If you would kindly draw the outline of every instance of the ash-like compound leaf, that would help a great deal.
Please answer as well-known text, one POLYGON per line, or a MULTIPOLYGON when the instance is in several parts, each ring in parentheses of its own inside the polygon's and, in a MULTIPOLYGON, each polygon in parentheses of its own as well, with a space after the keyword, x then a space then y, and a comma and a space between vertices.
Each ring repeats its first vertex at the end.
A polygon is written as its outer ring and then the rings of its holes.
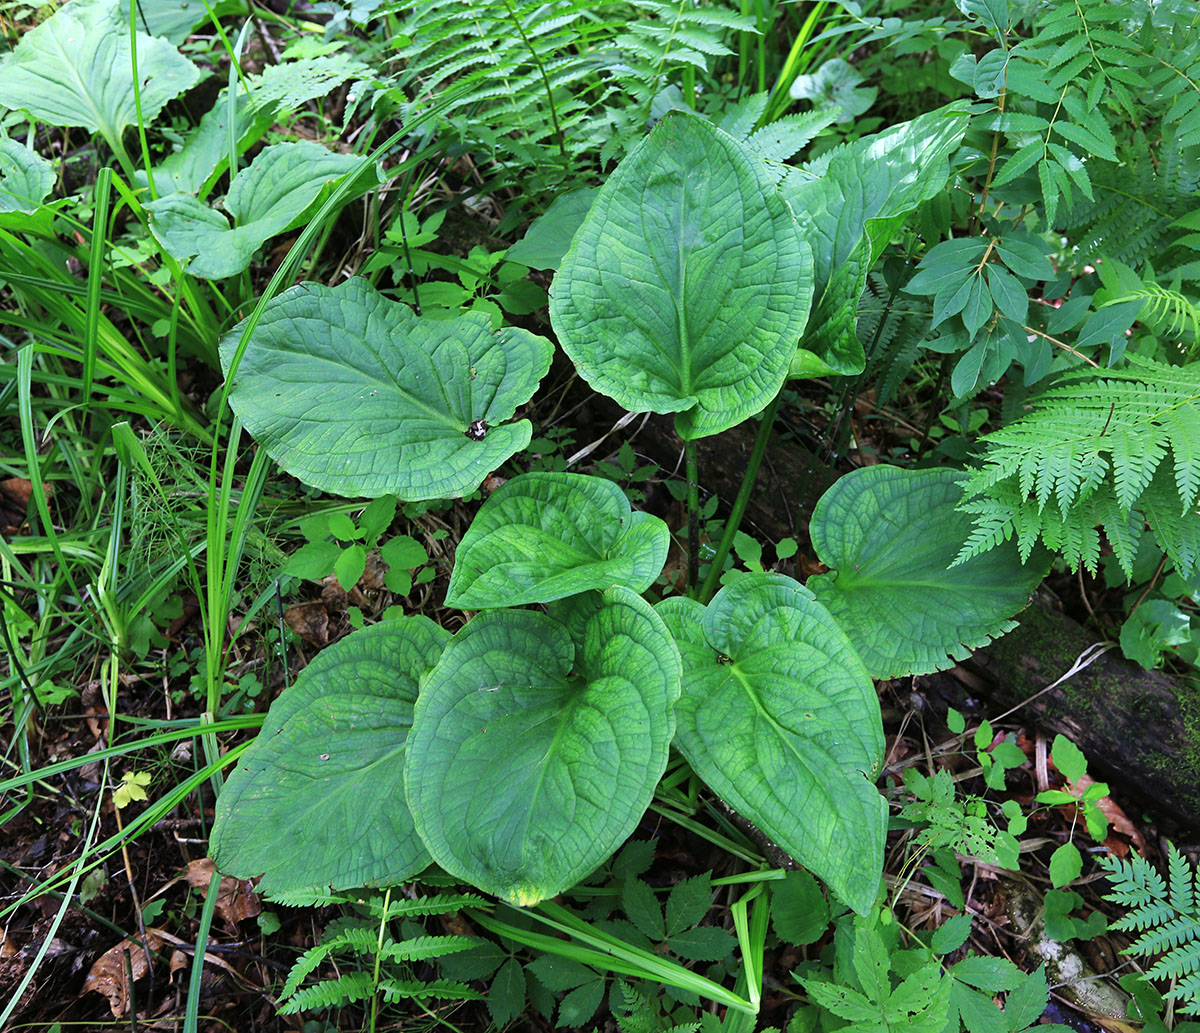
POLYGON ((632 512, 627 497, 616 483, 600 478, 568 473, 530 473, 508 481, 485 501, 458 546, 445 604, 464 609, 482 609, 552 601, 578 593, 622 584, 639 593, 645 591, 662 571, 670 542, 670 530, 662 520, 649 514, 632 512))
POLYGON ((434 665, 451 636, 425 617, 413 616, 364 628, 321 652, 273 704, 257 738, 243 756, 219 795, 211 846, 213 858, 222 872, 247 878, 263 875, 258 888, 268 894, 291 893, 316 887, 337 889, 373 885, 392 885, 411 877, 430 864, 404 801, 403 763, 419 678, 434 665))
MULTIPOLYGON (((356 278, 334 288, 314 283, 300 284, 272 299, 251 337, 233 378, 231 404, 243 423, 282 468, 308 484, 340 495, 377 497, 389 493, 407 501, 459 497, 475 489, 491 471, 529 443, 532 429, 528 421, 505 422, 530 398, 549 367, 553 346, 545 339, 515 327, 493 332, 488 316, 471 312, 443 322, 423 318, 374 290, 365 279, 356 278)), ((240 323, 221 341, 221 360, 227 375, 243 329, 240 323)))

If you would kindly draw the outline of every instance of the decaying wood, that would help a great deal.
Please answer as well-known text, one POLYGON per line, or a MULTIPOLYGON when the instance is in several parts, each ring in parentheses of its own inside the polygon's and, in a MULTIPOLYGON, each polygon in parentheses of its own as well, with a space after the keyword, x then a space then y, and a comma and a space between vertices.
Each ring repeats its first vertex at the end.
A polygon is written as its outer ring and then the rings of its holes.
MULTIPOLYGON (((1022 710, 1041 730, 1068 736, 1088 757, 1089 771, 1140 797, 1154 812, 1172 817, 1192 832, 1200 832, 1200 687, 1157 671, 1146 671, 1124 659, 1119 649, 1112 649, 1057 687, 1033 699, 1022 710)), ((978 674, 996 712, 1016 706, 1062 676, 1080 654, 1097 641, 1084 627, 1038 600, 1019 616, 1020 627, 974 654, 966 666, 978 674)))

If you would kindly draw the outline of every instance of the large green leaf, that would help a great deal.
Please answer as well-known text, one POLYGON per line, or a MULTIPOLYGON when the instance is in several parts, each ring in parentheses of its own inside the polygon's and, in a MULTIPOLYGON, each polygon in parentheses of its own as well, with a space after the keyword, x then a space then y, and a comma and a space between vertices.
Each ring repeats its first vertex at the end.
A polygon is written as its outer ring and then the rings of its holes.
MULTIPOLYGON (((300 284, 272 299, 252 336, 233 380, 231 403, 244 424, 282 468, 310 485, 342 495, 375 497, 391 493, 407 501, 457 497, 474 490, 491 471, 529 443, 532 429, 527 420, 505 423, 529 399, 549 367, 553 348, 547 340, 515 327, 494 332, 486 315, 472 312, 447 321, 426 320, 375 291, 366 280, 357 277, 335 288, 313 283, 300 284)), ((241 336, 240 323, 220 342, 221 359, 226 373, 241 336)))
POLYGON ((761 162, 748 149, 698 116, 673 111, 625 158, 596 196, 552 284, 550 313, 559 341, 590 385, 632 411, 677 412, 676 429, 685 440, 715 434, 762 410, 780 389, 806 320, 812 296, 812 251, 761 162))
POLYGON ((897 229, 919 204, 943 189, 949 176, 948 157, 960 141, 968 123, 968 114, 953 104, 835 150, 788 174, 781 188, 813 248, 815 260, 815 303, 801 354, 793 364, 793 375, 858 374, 865 366, 864 350, 856 335, 857 306, 870 268, 897 229))
POLYGON ((210 849, 221 871, 246 878, 262 875, 259 889, 269 894, 319 887, 343 888, 402 882, 429 865, 429 857, 417 836, 404 799, 403 760, 420 676, 434 665, 451 636, 425 617, 414 616, 375 625, 353 634, 320 653, 273 704, 257 738, 243 756, 219 795, 210 849))
POLYGON ((670 598, 656 608, 676 637, 684 665, 683 692, 676 709, 676 744, 696 772, 726 802, 817 875, 848 905, 863 914, 873 905, 881 877, 887 806, 872 782, 883 759, 883 738, 879 705, 873 684, 849 641, 826 610, 798 583, 777 573, 742 576, 720 591, 706 609, 693 599, 670 598))
MULTIPOLYGON (((177 46, 184 43, 192 30, 203 23, 211 23, 212 19, 236 14, 245 16, 249 11, 245 0, 217 0, 207 3, 197 3, 193 0, 134 0, 136 11, 136 27, 150 36, 164 37, 177 46)), ((120 0, 119 16, 123 25, 128 25, 130 0, 120 0)))
POLYGON ((670 542, 669 528, 659 517, 632 511, 627 497, 614 481, 572 473, 530 473, 510 480, 487 499, 458 545, 445 604, 464 609, 481 609, 551 601, 585 591, 623 585, 639 593, 646 590, 663 570, 670 542))
POLYGON ((810 533, 815 552, 832 572, 808 579, 808 585, 840 623, 874 677, 884 678, 942 670, 1016 625, 1010 618, 1022 609, 1048 569, 1044 551, 1022 566, 1015 543, 1009 542, 956 566, 950 566, 973 531, 972 517, 955 509, 962 500, 961 473, 944 469, 916 471, 876 465, 854 471, 838 480, 819 500, 811 518, 810 533))
MULTIPOLYGON (((212 107, 188 136, 179 150, 169 155, 153 170, 156 187, 161 194, 184 193, 206 196, 219 176, 227 170, 232 136, 239 155, 261 137, 278 118, 288 115, 297 107, 310 99, 326 96, 348 79, 367 77, 371 72, 367 66, 342 53, 288 61, 268 66, 259 74, 239 79, 235 84, 232 104, 228 87, 222 90, 212 107)), ((139 185, 146 185, 145 172, 139 169, 136 180, 139 185)))
POLYGON ((0 135, 0 213, 35 213, 54 184, 55 176, 53 166, 39 155, 15 140, 0 135))
MULTIPOLYGON (((187 264, 188 272, 200 278, 215 279, 235 275, 248 267, 256 250, 270 238, 294 226, 320 201, 322 194, 342 177, 355 171, 363 164, 359 156, 336 153, 314 142, 303 140, 273 145, 264 149, 253 162, 234 177, 223 205, 235 220, 232 229, 226 217, 188 194, 169 194, 145 205, 152 214, 151 229, 159 243, 176 259, 187 264)), ((368 169, 368 175, 361 178, 361 189, 368 189, 378 182, 368 169)))
MULTIPOLYGON (((78 126, 101 134, 111 145, 120 144, 122 129, 137 122, 128 27, 119 22, 117 0, 73 0, 40 25, 24 34, 14 51, 0 62, 0 105, 28 111, 34 119, 57 126, 78 126)), ((150 123, 166 103, 193 85, 200 78, 200 70, 163 39, 137 34, 137 61, 143 122, 150 123)))
POLYGON ((672 707, 680 692, 680 660, 670 634, 651 608, 631 590, 611 588, 587 621, 577 644, 564 626, 539 612, 503 610, 479 615, 457 634, 421 688, 406 763, 406 792, 419 833, 436 862, 452 874, 521 906, 558 894, 598 866, 636 827, 664 770, 674 726, 672 707))

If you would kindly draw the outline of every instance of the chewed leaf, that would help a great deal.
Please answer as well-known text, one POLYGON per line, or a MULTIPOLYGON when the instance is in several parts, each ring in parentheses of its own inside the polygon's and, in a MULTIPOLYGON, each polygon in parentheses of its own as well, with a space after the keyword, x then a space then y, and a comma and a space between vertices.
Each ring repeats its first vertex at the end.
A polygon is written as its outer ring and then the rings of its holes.
POLYGON ((872 782, 882 760, 884 739, 875 688, 845 635, 807 589, 781 574, 749 574, 722 589, 706 609, 692 599, 670 598, 656 608, 676 637, 684 665, 683 692, 677 707, 677 745, 694 769, 721 798, 827 883, 838 897, 862 914, 873 905, 879 884, 886 823, 886 804, 872 782))
MULTIPOLYGON (((525 420, 508 423, 518 406, 529 399, 549 367, 553 346, 543 338, 512 326, 495 333, 486 314, 468 313, 446 321, 422 319, 405 306, 384 297, 360 277, 333 288, 318 284, 299 284, 272 300, 254 331, 233 378, 231 402, 242 422, 284 470, 313 486, 341 495, 377 497, 389 493, 407 501, 458 497, 475 489, 491 471, 530 442, 532 426, 525 420)), ((221 360, 227 374, 241 335, 241 323, 221 341, 221 360)))
POLYGON ((835 617, 876 679, 942 670, 1015 625, 1011 618, 1023 608, 1048 568, 1043 553, 1022 566, 1015 543, 1008 542, 956 566, 951 565, 972 531, 971 517, 955 508, 962 499, 961 472, 943 469, 917 471, 876 465, 842 476, 822 497, 813 511, 810 534, 819 559, 834 570, 808 580, 808 585, 835 617))
POLYGON ((806 322, 812 294, 812 254, 791 213, 756 155, 700 117, 673 112, 623 161, 596 196, 561 265, 551 289, 551 320, 563 347, 587 382, 631 411, 677 412, 676 427, 685 440, 715 434, 762 410, 779 390, 806 322))
POLYGON ((259 888, 268 893, 287 893, 318 886, 333 889, 402 882, 427 866, 430 859, 418 838, 404 801, 403 764, 419 677, 434 665, 451 636, 426 618, 415 616, 362 629, 321 652, 273 704, 259 734, 219 795, 211 846, 214 859, 223 872, 248 878, 263 875, 259 888))
POLYGON ((672 707, 680 691, 680 660, 670 633, 648 604, 626 588, 606 591, 575 643, 565 626, 538 612, 502 610, 480 614, 458 633, 421 687, 406 764, 406 792, 416 825, 434 860, 450 873, 520 906, 531 904, 563 891, 595 868, 630 835, 648 806, 665 767, 674 727, 672 707))
POLYGON ((446 604, 467 610, 548 602, 581 592, 621 585, 644 592, 662 571, 670 542, 670 532, 663 520, 645 513, 632 513, 627 497, 617 484, 604 479, 568 473, 531 473, 512 479, 492 494, 480 509, 457 549, 446 604))

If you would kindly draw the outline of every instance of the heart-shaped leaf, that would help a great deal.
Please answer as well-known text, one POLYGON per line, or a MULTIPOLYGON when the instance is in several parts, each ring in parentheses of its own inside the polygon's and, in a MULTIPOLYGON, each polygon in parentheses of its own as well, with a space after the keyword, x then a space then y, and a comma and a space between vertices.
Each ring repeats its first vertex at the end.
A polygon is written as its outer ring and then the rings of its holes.
POLYGON ((263 875, 258 888, 269 895, 319 887, 346 888, 376 884, 393 885, 411 877, 429 864, 429 857, 416 834, 404 799, 403 764, 419 677, 436 663, 450 635, 425 617, 413 616, 362 629, 321 652, 272 705, 258 737, 242 757, 218 798, 211 853, 222 872, 247 878, 263 875))
POLYGON ((626 495, 615 482, 585 475, 546 472, 522 475, 507 482, 485 501, 457 548, 445 604, 464 609, 481 609, 552 601, 578 593, 622 584, 639 593, 645 591, 662 571, 670 543, 670 530, 662 520, 649 514, 632 512, 626 495))
POLYGON ((55 173, 52 165, 35 152, 16 141, 0 135, 0 213, 34 213, 55 183, 55 173))
MULTIPOLYGON (((117 0, 73 0, 40 25, 23 34, 15 50, 0 63, 0 106, 28 111, 34 119, 56 126, 78 126, 100 134, 121 154, 121 131, 139 120, 133 85, 129 29, 119 21, 117 0)), ((169 41, 138 33, 136 42, 142 121, 150 124, 166 103, 194 85, 201 75, 197 67, 180 54, 169 41)))
POLYGON ((656 608, 674 634, 683 660, 683 693, 676 707, 676 745, 697 773, 726 802, 827 883, 840 899, 862 914, 873 905, 879 884, 886 824, 886 804, 872 782, 884 754, 881 718, 875 688, 850 643, 828 612, 798 583, 779 574, 748 574, 722 589, 706 609, 693 599, 670 598, 656 608))
POLYGON ((968 114, 951 105, 837 149, 788 174, 781 188, 813 247, 815 260, 815 304, 803 351, 811 354, 794 363, 794 374, 807 371, 807 375, 856 374, 863 370, 866 357, 855 333, 858 301, 863 291, 868 271, 892 236, 917 206, 943 188, 950 174, 948 158, 966 130, 968 114))
POLYGON ((762 164, 748 149, 698 116, 673 111, 624 159, 595 198, 555 278, 551 291, 551 320, 565 351, 591 386, 613 398, 628 410, 678 414, 675 427, 685 440, 715 434, 762 410, 780 389, 806 320, 811 299, 812 252, 762 164))
POLYGON ((630 590, 619 587, 608 590, 575 644, 564 626, 539 612, 506 610, 483 613, 458 633, 421 687, 406 765, 408 801, 421 836, 439 866, 486 891, 523 906, 557 894, 597 867, 633 831, 649 803, 665 767, 674 725, 672 707, 680 691, 680 657, 669 632, 648 604, 630 590))
POLYGON ((944 469, 916 471, 877 465, 857 470, 839 479, 816 503, 809 532, 818 558, 834 570, 809 579, 808 585, 839 622, 874 677, 885 678, 942 670, 1016 625, 1010 618, 1022 609, 1049 567, 1043 551, 1022 567, 1015 543, 1006 542, 955 567, 950 567, 974 529, 971 516, 955 508, 962 500, 961 473, 944 469))
MULTIPOLYGON (((277 144, 264 149, 249 166, 235 175, 223 205, 235 220, 232 229, 226 217, 189 194, 174 193, 145 204, 152 215, 151 228, 157 240, 176 260, 188 262, 188 272, 200 278, 215 279, 235 275, 248 267, 255 253, 268 239, 290 228, 321 200, 321 195, 343 176, 356 171, 363 163, 357 155, 336 153, 314 142, 304 140, 277 144)), ((360 180, 361 191, 377 184, 371 169, 360 180)))
MULTIPOLYGON (((255 329, 233 379, 231 403, 244 424, 282 468, 308 484, 340 495, 377 497, 389 493, 407 501, 458 497, 475 489, 488 474, 531 440, 529 421, 505 423, 532 394, 549 367, 553 349, 546 339, 511 326, 494 333, 487 315, 469 312, 450 320, 429 321, 375 291, 365 279, 354 278, 335 288, 313 283, 299 284, 272 300, 255 329)), ((241 323, 221 341, 221 360, 227 374, 241 334, 241 323)))

